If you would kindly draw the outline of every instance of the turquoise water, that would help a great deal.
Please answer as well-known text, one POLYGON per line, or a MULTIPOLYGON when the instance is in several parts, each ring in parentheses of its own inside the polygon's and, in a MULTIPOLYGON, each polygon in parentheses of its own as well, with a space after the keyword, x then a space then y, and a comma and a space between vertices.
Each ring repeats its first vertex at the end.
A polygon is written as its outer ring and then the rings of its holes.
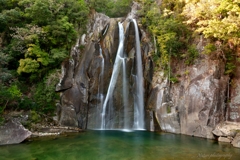
POLYGON ((229 144, 223 143, 219 143, 215 141, 194 137, 165 133, 161 133, 142 131, 129 132, 117 131, 86 131, 86 132, 65 136, 38 138, 32 141, 16 145, 0 146, 0 160, 192 160, 223 160, 221 159, 230 160, 240 160, 240 149, 234 148, 229 144))

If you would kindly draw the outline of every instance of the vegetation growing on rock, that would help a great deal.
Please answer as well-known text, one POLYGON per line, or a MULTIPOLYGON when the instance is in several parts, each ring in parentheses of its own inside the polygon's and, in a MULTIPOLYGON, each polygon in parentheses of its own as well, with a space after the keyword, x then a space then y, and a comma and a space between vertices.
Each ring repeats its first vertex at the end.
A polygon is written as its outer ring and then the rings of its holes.
MULTIPOLYGON (((90 10, 94 9, 111 17, 125 17, 131 8, 132 0, 67 0, 1 0, 0 3, 0 107, 0 115, 3 115, 5 109, 16 109, 33 110, 39 113, 51 115, 55 107, 55 102, 58 98, 58 94, 54 92, 54 89, 59 77, 59 70, 61 62, 68 58, 70 50, 80 33, 86 32, 86 26, 90 10)), ((193 65, 195 60, 201 52, 208 56, 214 56, 219 59, 221 59, 226 63, 225 74, 234 75, 236 66, 239 62, 240 46, 240 2, 237 0, 164 0, 159 1, 151 0, 137 0, 141 5, 141 10, 138 14, 142 25, 149 32, 156 47, 156 52, 151 53, 156 64, 156 68, 165 70, 173 84, 178 82, 178 76, 173 75, 170 70, 170 61, 175 58, 183 60, 186 65, 193 65), (203 50, 199 50, 197 44, 192 41, 202 34, 208 41, 203 50)))
POLYGON ((62 61, 68 57, 71 47, 75 42, 79 32, 85 31, 89 9, 84 0, 14 0, 10 1, 6 0, 2 0, 0 3, 0 55, 0 87, 1 85, 0 109, 2 114, 5 108, 12 109, 27 109, 35 110, 40 112, 49 113, 55 109, 55 102, 58 96, 55 92, 55 86, 58 80, 58 73, 55 69, 59 68, 62 61))

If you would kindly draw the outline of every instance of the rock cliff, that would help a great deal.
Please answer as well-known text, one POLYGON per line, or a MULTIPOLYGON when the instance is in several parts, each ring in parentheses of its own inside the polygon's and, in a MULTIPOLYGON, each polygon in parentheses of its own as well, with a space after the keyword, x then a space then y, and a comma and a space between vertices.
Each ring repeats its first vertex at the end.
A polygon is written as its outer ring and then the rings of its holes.
MULTIPOLYGON (((238 134, 221 134, 223 131, 229 133, 233 130, 237 133, 240 123, 240 96, 240 74, 238 66, 234 76, 225 75, 225 71, 226 63, 224 59, 211 57, 203 54, 199 51, 200 56, 195 60, 193 65, 186 66, 183 61, 173 58, 171 61, 171 69, 173 74, 177 77, 178 81, 174 83, 164 76, 163 71, 155 69, 151 57, 150 53, 154 50, 148 36, 144 30, 140 28, 141 46, 143 65, 144 86, 145 118, 145 128, 152 131, 160 129, 169 132, 213 139, 217 137, 221 140, 231 142, 235 136, 234 146, 238 143, 238 134)), ((128 93, 128 113, 129 125, 132 126, 133 117, 134 89, 135 85, 134 80, 136 57, 134 40, 135 36, 133 24, 131 22, 132 18, 138 19, 137 12, 139 6, 135 3, 132 10, 126 18, 110 18, 102 14, 96 13, 92 14, 91 21, 88 28, 88 33, 80 37, 75 47, 72 47, 71 58, 62 63, 62 77, 56 88, 57 91, 61 92, 61 101, 58 105, 58 121, 60 125, 67 126, 77 126, 81 128, 98 128, 100 125, 102 111, 101 106, 106 95, 111 76, 119 42, 119 37, 118 22, 122 22, 124 26, 124 30, 126 39, 124 43, 125 47, 124 52, 127 60, 126 62, 129 88, 128 93)), ((110 103, 114 106, 113 110, 109 109, 107 121, 114 122, 110 124, 116 128, 121 128, 124 122, 120 120, 124 113, 123 109, 124 103, 122 99, 124 93, 121 90, 123 85, 120 78, 117 79, 115 90, 112 95, 112 99, 110 103)), ((204 45, 200 47, 204 48, 204 45)))
MULTIPOLYGON (((108 88, 119 43, 119 35, 118 22, 123 23, 125 37, 124 46, 124 56, 126 60, 126 72, 127 89, 128 98, 127 102, 123 102, 122 98, 124 93, 121 91, 123 87, 122 80, 122 72, 118 77, 114 91, 109 102, 108 106, 114 106, 113 108, 108 107, 106 118, 108 128, 123 128, 124 123, 122 119, 126 111, 130 129, 134 125, 133 122, 134 117, 133 113, 134 107, 134 97, 136 97, 136 93, 134 91, 136 87, 135 79, 136 75, 136 70, 134 66, 136 65, 136 53, 134 25, 133 24, 132 19, 137 18, 136 11, 139 7, 135 2, 132 10, 126 18, 110 18, 102 14, 97 13, 93 13, 88 28, 89 29, 87 35, 83 35, 72 49, 71 58, 63 62, 62 67, 62 76, 59 83, 56 87, 56 91, 61 92, 61 101, 57 105, 58 109, 57 114, 57 119, 60 125, 67 126, 77 126, 84 129, 87 128, 97 129, 101 124, 101 118, 103 101, 107 93, 108 88), (124 111, 124 103, 127 103, 129 107, 124 111)), ((144 31, 140 29, 141 45, 141 54, 143 61, 144 68, 143 68, 145 92, 145 97, 147 97, 147 92, 150 85, 152 75, 152 61, 149 55, 151 49, 149 41, 144 31)))

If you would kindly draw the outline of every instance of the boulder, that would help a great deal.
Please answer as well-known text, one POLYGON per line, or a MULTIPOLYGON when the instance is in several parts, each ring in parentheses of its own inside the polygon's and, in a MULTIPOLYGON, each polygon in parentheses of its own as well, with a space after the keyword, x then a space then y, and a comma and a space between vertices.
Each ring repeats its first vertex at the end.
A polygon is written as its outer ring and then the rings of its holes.
POLYGON ((230 143, 231 141, 232 140, 226 137, 219 137, 218 140, 219 142, 223 142, 230 143))
POLYGON ((237 130, 240 130, 240 125, 239 123, 229 122, 226 122, 218 124, 212 132, 215 135, 221 137, 219 136, 225 137, 229 136, 230 137, 235 137, 237 133, 237 130))
POLYGON ((0 126, 0 145, 12 144, 16 144, 20 143, 30 136, 31 134, 31 132, 23 127, 20 122, 11 120, 4 124, 5 125, 0 126))
POLYGON ((220 129, 216 127, 212 132, 213 134, 220 137, 221 136, 225 136, 227 135, 223 133, 220 129))
POLYGON ((240 148, 240 133, 238 133, 234 138, 231 144, 235 147, 240 148))

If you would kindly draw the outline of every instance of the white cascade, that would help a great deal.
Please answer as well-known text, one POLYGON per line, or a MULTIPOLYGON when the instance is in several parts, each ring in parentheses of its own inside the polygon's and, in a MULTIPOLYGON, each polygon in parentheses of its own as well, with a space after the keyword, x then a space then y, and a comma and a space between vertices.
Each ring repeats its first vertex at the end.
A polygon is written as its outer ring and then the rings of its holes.
POLYGON ((100 129, 115 129, 112 123, 110 122, 106 122, 106 117, 112 114, 111 111, 112 111, 114 106, 113 105, 111 96, 112 96, 116 85, 121 67, 122 65, 122 72, 123 70, 122 77, 122 86, 123 84, 122 92, 123 116, 122 123, 123 121, 122 128, 117 128, 120 129, 130 130, 128 129, 143 130, 144 128, 144 95, 143 76, 142 57, 140 45, 140 41, 138 28, 137 23, 135 19, 132 20, 135 30, 135 38, 136 64, 135 69, 136 67, 136 75, 134 75, 135 80, 134 101, 134 118, 133 127, 131 124, 129 108, 130 107, 128 103, 129 95, 129 84, 126 71, 127 71, 126 65, 126 61, 127 57, 124 57, 124 29, 122 23, 118 23, 119 29, 119 44, 111 78, 106 96, 104 101, 102 105, 101 120, 101 125, 100 129), (107 109, 110 103, 110 107, 107 111, 107 109))
MULTIPOLYGON (((104 81, 103 83, 104 79, 104 57, 103 57, 101 45, 99 43, 99 54, 102 61, 101 62, 101 71, 99 75, 98 82, 99 80, 98 93, 98 98, 99 102, 97 106, 97 115, 101 115, 103 103, 104 101, 104 93, 103 95, 104 81)), ((96 119, 96 124, 99 124, 99 122, 101 118, 102 117, 97 116, 96 119)))
POLYGON ((135 48, 136 52, 136 69, 137 73, 136 78, 136 87, 134 111, 134 129, 140 130, 144 129, 144 93, 143 76, 142 57, 141 53, 140 40, 138 27, 137 23, 135 19, 131 20, 133 21, 135 29, 135 38, 136 44, 135 48))
POLYGON ((107 105, 110 97, 113 93, 117 80, 119 74, 121 63, 122 65, 122 59, 124 58, 121 58, 123 54, 124 44, 124 29, 122 23, 119 22, 118 24, 119 28, 119 44, 117 53, 115 61, 113 68, 113 70, 109 86, 106 97, 103 104, 103 107, 101 115, 102 118, 101 123, 101 129, 106 129, 106 120, 105 122, 106 111, 107 105))

